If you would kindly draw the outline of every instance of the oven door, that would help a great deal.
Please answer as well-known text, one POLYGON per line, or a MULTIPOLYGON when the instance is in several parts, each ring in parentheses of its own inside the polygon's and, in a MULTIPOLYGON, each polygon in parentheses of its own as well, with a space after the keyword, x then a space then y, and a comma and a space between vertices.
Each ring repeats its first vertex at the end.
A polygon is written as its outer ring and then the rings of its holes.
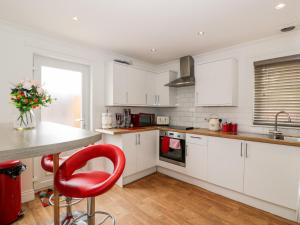
POLYGON ((174 139, 180 141, 180 148, 172 149, 174 148, 169 147, 168 151, 162 151, 162 144, 164 136, 160 136, 160 145, 159 150, 160 148, 159 155, 159 160, 167 162, 180 166, 185 167, 186 165, 186 151, 185 140, 181 139, 174 138, 170 137, 172 139, 174 139))

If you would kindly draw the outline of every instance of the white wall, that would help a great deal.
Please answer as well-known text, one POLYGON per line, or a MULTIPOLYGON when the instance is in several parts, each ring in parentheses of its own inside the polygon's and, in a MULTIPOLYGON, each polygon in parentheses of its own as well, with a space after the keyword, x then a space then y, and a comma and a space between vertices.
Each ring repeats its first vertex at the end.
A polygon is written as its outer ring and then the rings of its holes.
MULTIPOLYGON (((11 122, 14 120, 14 107, 9 102, 10 85, 21 79, 28 78, 33 78, 33 55, 37 53, 41 55, 83 64, 90 66, 91 72, 91 116, 92 120, 91 127, 94 128, 100 126, 101 117, 100 119, 101 112, 105 111, 104 102, 104 67, 107 62, 115 58, 130 60, 136 65, 150 69, 154 69, 152 65, 133 59, 113 53, 96 49, 92 49, 70 41, 53 38, 36 33, 30 30, 15 26, 4 21, 0 21, 0 106, 0 123, 11 122)), ((22 161, 29 167, 22 175, 22 182, 23 200, 29 200, 33 197, 32 174, 32 159, 26 159, 22 161)))
MULTIPOLYGON (((247 43, 215 51, 194 56, 195 64, 213 61, 233 57, 237 59, 239 63, 239 102, 238 107, 194 107, 194 87, 189 87, 177 88, 177 102, 180 106, 175 109, 161 109, 159 114, 171 115, 171 124, 200 127, 207 127, 207 122, 204 118, 208 118, 213 114, 228 119, 234 122, 238 122, 240 130, 254 132, 266 132, 271 128, 253 126, 252 121, 254 98, 254 72, 253 63, 254 61, 289 55, 296 54, 300 54, 300 32, 294 32, 287 34, 283 34, 265 39, 247 43)), ((159 66, 158 71, 172 70, 179 71, 179 61, 177 60, 159 66)), ((300 130, 293 130, 289 129, 287 132, 300 135, 300 130)))

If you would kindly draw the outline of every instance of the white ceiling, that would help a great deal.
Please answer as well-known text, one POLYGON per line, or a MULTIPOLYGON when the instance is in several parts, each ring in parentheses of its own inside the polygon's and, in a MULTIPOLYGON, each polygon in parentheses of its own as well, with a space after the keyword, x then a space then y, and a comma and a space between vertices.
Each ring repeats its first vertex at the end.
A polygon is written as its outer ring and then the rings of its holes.
POLYGON ((279 29, 287 25, 300 25, 300 0, 21 0, 0 0, 0 18, 44 32, 54 35, 76 40, 94 46, 113 51, 154 63, 161 63, 189 54, 196 54, 247 41, 261 38, 279 33, 279 29), (275 10, 274 6, 280 2, 284 2, 287 6, 281 10, 275 10), (198 36, 197 31, 205 31, 205 36, 198 36), (75 15, 79 18, 78 22, 71 20, 75 15), (150 52, 151 48, 157 48, 157 52, 150 52))

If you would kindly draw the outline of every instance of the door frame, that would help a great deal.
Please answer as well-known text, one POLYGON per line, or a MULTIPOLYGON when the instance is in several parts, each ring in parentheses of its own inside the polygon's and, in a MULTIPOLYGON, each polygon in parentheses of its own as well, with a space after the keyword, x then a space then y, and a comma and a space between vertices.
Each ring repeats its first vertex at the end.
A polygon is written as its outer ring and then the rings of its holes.
MULTIPOLYGON (((90 74, 91 70, 89 65, 82 64, 77 62, 68 61, 63 59, 46 56, 39 54, 33 53, 33 79, 37 80, 41 82, 41 65, 62 69, 78 71, 82 72, 82 101, 82 112, 81 112, 83 120, 81 124, 81 128, 89 130, 91 127, 91 95, 90 91, 91 81, 91 76, 90 74)), ((39 109, 37 116, 38 120, 41 120, 41 112, 39 109)))

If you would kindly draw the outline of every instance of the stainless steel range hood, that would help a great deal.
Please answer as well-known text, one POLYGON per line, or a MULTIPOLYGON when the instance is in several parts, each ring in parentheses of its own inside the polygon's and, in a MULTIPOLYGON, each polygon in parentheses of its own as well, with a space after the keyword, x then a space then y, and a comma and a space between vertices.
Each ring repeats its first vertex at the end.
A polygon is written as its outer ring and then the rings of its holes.
POLYGON ((180 78, 176 79, 165 85, 165 86, 174 87, 178 87, 193 86, 195 85, 194 68, 194 59, 191 57, 193 56, 187 56, 180 58, 180 78))

